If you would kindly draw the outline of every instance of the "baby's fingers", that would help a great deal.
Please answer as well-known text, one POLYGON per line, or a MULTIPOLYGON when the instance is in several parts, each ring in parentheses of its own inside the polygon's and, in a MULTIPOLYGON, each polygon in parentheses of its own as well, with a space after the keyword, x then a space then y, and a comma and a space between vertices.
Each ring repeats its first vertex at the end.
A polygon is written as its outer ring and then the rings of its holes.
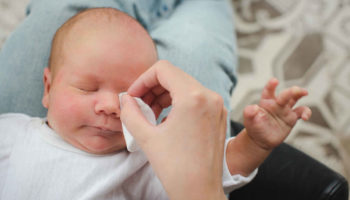
POLYGON ((251 120, 255 117, 259 110, 259 106, 257 105, 249 105, 245 107, 243 114, 245 119, 251 119, 251 120))
POLYGON ((308 94, 307 90, 296 86, 289 88, 281 92, 276 99, 276 102, 281 106, 289 105, 287 106, 292 107, 293 107, 300 98, 307 95, 308 94))
POLYGON ((278 84, 278 80, 275 78, 271 78, 264 88, 262 94, 262 99, 274 99, 275 97, 275 90, 278 84))
POLYGON ((312 114, 312 112, 310 108, 306 106, 301 106, 299 107, 298 107, 293 110, 297 115, 298 119, 300 119, 300 118, 304 120, 305 122, 306 120, 307 122, 308 118, 309 120, 312 114))

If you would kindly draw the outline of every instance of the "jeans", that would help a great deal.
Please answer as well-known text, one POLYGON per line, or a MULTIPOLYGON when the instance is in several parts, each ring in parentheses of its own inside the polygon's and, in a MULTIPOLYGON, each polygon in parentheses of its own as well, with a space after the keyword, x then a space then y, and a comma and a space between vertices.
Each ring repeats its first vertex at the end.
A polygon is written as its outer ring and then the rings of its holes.
POLYGON ((43 92, 43 69, 47 66, 50 52, 51 41, 55 32, 65 21, 78 12, 87 8, 98 7, 112 7, 124 11, 139 21, 151 35, 157 47, 159 59, 164 59, 169 61, 174 65, 180 68, 198 80, 206 87, 217 92, 223 97, 225 106, 230 112, 230 97, 236 82, 235 69, 237 61, 236 52, 236 44, 232 19, 232 8, 227 0, 130 0, 126 1, 118 0, 61 0, 57 1, 41 0, 32 0, 27 8, 27 17, 8 39, 0 51, 0 113, 17 112, 28 114, 32 116, 45 117, 46 109, 40 104, 43 92))

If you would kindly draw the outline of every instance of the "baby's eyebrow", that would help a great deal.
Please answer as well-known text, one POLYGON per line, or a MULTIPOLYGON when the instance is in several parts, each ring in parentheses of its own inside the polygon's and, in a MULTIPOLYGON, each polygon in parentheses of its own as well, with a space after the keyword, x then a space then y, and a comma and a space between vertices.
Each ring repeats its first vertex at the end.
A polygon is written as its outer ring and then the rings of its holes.
POLYGON ((73 74, 73 76, 71 76, 70 81, 73 83, 86 84, 93 85, 91 84, 96 84, 100 81, 99 80, 96 75, 95 75, 91 73, 81 73, 79 74, 73 74))
POLYGON ((72 77, 76 79, 81 79, 96 80, 98 79, 98 76, 94 73, 93 73, 86 71, 75 71, 77 72, 73 72, 73 76, 72 77))

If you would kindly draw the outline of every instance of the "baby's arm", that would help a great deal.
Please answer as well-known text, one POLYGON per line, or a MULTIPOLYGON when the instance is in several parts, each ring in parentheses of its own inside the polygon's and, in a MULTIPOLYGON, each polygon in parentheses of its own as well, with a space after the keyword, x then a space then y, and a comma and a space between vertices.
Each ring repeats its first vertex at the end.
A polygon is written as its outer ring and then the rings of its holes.
POLYGON ((263 162, 273 149, 282 143, 288 135, 296 123, 298 119, 308 120, 311 116, 311 112, 310 108, 303 106, 293 108, 298 100, 307 94, 306 90, 295 86, 284 90, 279 95, 275 96, 275 90, 278 84, 278 80, 273 77, 267 84, 263 90, 261 99, 258 105, 251 105, 246 107, 244 111, 244 122, 245 128, 237 136, 237 137, 229 142, 226 151, 226 158, 228 167, 231 174, 239 174, 246 176, 252 172, 263 162))

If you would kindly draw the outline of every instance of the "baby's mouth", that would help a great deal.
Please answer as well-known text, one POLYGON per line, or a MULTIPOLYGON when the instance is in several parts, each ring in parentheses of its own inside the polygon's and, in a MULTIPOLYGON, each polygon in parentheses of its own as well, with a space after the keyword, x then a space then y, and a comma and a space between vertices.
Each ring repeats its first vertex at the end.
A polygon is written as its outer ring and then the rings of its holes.
POLYGON ((123 132, 118 130, 113 130, 109 128, 105 127, 97 126, 87 126, 90 128, 98 132, 98 133, 105 134, 118 134, 123 132))

